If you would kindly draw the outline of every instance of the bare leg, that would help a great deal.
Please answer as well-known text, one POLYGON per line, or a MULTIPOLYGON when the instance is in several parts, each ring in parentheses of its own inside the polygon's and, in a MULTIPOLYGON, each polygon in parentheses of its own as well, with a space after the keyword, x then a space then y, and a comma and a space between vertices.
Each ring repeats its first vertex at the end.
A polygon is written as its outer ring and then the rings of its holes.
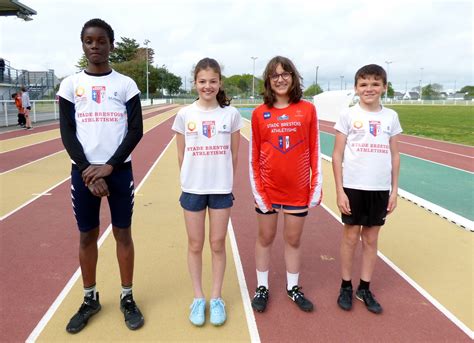
POLYGON ((206 214, 205 210, 199 211, 198 212, 183 210, 187 233, 188 235, 188 267, 193 287, 194 295, 195 298, 204 298, 204 295, 202 287, 202 253, 205 236, 205 218, 206 214))
POLYGON ((97 242, 99 234, 99 227, 94 229, 87 232, 80 232, 79 258, 82 274, 83 284, 86 289, 96 284, 96 271, 98 256, 98 251, 97 242))
POLYGON ((351 280, 352 276, 352 269, 354 253, 360 238, 360 231, 361 229, 359 225, 349 225, 345 224, 344 226, 343 233, 340 250, 341 262, 341 273, 342 279, 347 280, 351 280))
POLYGON ((301 261, 301 252, 300 245, 303 228, 305 220, 305 217, 299 217, 292 215, 288 214, 284 214, 284 229, 283 233, 285 244, 285 256, 286 268, 288 272, 293 273, 299 273, 301 261))
POLYGON ((116 242, 116 252, 119 265, 122 286, 132 286, 133 282, 134 260, 134 246, 131 233, 131 228, 118 228, 113 225, 113 232, 116 242))
POLYGON ((257 214, 258 226, 258 235, 256 243, 255 251, 256 269, 263 272, 269 270, 271 253, 271 249, 277 230, 278 214, 271 214, 267 215, 263 214, 257 214))
POLYGON ((372 227, 363 227, 361 235, 362 239, 362 260, 361 279, 370 283, 377 259, 377 253, 378 237, 381 226, 374 226, 372 227))
POLYGON ((212 283, 211 298, 220 298, 226 265, 226 238, 227 230, 231 208, 221 209, 209 209, 210 232, 209 239, 212 256, 212 283))

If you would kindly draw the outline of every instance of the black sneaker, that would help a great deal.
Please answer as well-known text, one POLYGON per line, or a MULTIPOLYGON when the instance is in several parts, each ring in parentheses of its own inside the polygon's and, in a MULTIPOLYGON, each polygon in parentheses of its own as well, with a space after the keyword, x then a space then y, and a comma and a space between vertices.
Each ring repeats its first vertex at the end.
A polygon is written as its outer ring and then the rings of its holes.
POLYGON ((352 306, 353 296, 353 290, 351 287, 343 288, 341 286, 340 290, 340 294, 337 300, 337 302, 340 308, 347 311, 351 310, 352 306))
POLYGON ((287 289, 287 295, 297 304, 300 309, 306 312, 310 312, 313 311, 313 303, 304 297, 304 293, 299 290, 303 287, 295 286, 289 292, 287 289))
POLYGON ((254 297, 252 300, 251 304, 253 309, 258 312, 264 312, 266 308, 268 300, 269 294, 269 290, 264 286, 260 286, 256 289, 254 297))
POLYGON ((368 310, 373 313, 378 314, 382 312, 382 308, 381 306, 376 300, 370 290, 360 289, 359 288, 356 292, 356 298, 359 300, 364 302, 368 310))
POLYGON ((131 330, 136 330, 144 325, 144 318, 141 312, 134 301, 132 293, 130 293, 120 300, 120 308, 124 315, 126 326, 131 330))
POLYGON ((78 333, 80 331, 87 325, 89 319, 95 314, 100 311, 101 307, 99 300, 99 292, 96 293, 96 300, 94 300, 92 296, 92 291, 90 295, 84 296, 84 302, 80 307, 78 311, 70 320, 66 327, 66 331, 72 334, 78 333))

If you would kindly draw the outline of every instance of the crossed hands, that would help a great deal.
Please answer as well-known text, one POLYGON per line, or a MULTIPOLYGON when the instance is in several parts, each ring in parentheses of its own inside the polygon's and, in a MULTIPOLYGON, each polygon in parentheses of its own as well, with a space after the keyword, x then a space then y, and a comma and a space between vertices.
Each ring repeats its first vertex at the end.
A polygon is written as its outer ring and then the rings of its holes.
POLYGON ((104 178, 112 173, 113 168, 111 165, 105 164, 103 165, 91 165, 85 169, 82 173, 82 177, 85 184, 93 195, 99 197, 105 196, 109 196, 108 186, 104 178))

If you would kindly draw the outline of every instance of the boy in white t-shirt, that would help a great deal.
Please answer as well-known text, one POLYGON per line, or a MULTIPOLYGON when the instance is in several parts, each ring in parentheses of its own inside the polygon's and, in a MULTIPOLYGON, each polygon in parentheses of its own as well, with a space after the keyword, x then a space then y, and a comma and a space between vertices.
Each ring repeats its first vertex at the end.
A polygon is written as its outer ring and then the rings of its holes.
POLYGON ((355 92, 360 98, 359 103, 343 112, 334 126, 337 131, 332 160, 337 196, 337 204, 340 211, 344 228, 340 250, 342 282, 337 304, 344 310, 350 310, 352 306, 352 268, 354 252, 360 239, 362 240, 362 264, 359 287, 356 292, 356 298, 364 302, 368 310, 377 314, 381 313, 382 309, 369 288, 377 257, 377 249, 378 235, 387 215, 393 212, 397 204, 397 196, 400 162, 397 139, 402 130, 396 112, 381 105, 380 99, 383 93, 387 91, 387 78, 385 70, 376 64, 363 66, 355 75, 355 92))
POLYGON ((93 315, 100 311, 99 293, 96 288, 96 272, 98 256, 98 248, 97 243, 100 231, 100 205, 102 197, 107 197, 111 214, 112 230, 116 242, 117 256, 122 287, 120 297, 120 308, 124 315, 125 323, 130 330, 136 330, 144 325, 144 317, 134 301, 132 292, 134 261, 134 246, 131 231, 131 226, 134 198, 134 186, 131 159, 131 154, 143 135, 143 121, 138 87, 132 79, 113 70, 109 64, 109 55, 113 49, 114 33, 110 25, 100 19, 91 19, 84 24, 80 36, 84 53, 88 61, 88 67, 81 72, 70 76, 62 81, 59 89, 60 127, 62 141, 72 161, 71 178, 71 195, 74 213, 80 233, 79 258, 84 289, 84 300, 76 314, 72 317, 66 327, 67 332, 74 334, 82 330, 93 315))

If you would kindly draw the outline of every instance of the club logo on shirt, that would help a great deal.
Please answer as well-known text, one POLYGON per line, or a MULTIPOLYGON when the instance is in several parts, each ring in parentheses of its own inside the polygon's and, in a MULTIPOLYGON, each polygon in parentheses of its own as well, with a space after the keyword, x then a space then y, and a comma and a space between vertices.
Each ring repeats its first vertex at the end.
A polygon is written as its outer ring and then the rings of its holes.
POLYGON ((104 86, 92 86, 92 100, 99 104, 105 99, 105 95, 106 87, 104 86))
POLYGON ((363 122, 361 121, 357 121, 359 120, 355 121, 353 124, 353 127, 356 129, 361 129, 363 126, 363 122))
POLYGON ((284 114, 282 115, 277 118, 279 121, 288 120, 289 118, 290 117, 286 114, 284 114))
POLYGON ((188 130, 192 132, 193 131, 196 129, 196 123, 191 121, 191 123, 190 121, 187 125, 188 130))
POLYGON ((369 132, 375 137, 380 134, 381 128, 381 122, 379 121, 369 121, 369 132))
POLYGON ((290 145, 290 136, 278 136, 278 141, 279 147, 281 150, 285 150, 289 149, 290 145))
POLYGON ((75 91, 75 95, 78 97, 82 97, 84 95, 85 91, 85 90, 82 86, 78 86, 75 91))
POLYGON ((209 138, 213 137, 216 133, 216 128, 215 121, 203 121, 202 124, 202 131, 203 135, 209 138))
POLYGON ((265 120, 271 118, 271 113, 269 112, 264 112, 263 115, 263 117, 265 120))

